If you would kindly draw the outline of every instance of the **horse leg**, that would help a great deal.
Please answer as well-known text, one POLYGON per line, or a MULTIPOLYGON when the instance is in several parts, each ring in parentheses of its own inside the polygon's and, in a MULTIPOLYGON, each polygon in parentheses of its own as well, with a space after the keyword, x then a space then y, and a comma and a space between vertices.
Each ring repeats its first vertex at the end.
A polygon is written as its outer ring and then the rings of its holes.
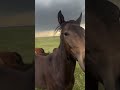
POLYGON ((86 73, 85 76, 85 90, 98 90, 98 81, 90 74, 86 73))

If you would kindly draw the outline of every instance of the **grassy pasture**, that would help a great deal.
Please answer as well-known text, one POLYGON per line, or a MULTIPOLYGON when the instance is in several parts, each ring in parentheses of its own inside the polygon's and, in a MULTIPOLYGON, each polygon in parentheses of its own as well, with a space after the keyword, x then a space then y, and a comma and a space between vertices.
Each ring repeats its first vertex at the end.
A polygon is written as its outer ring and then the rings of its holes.
MULTIPOLYGON (((38 48, 38 47, 46 49, 45 50, 45 52, 52 52, 53 48, 54 48, 58 47, 60 39, 59 41, 59 37, 38 37, 40 38, 35 38, 35 47, 38 48)), ((75 74, 75 82, 73 90, 85 90, 85 76, 81 69, 80 68, 78 64, 76 65, 75 74)), ((38 90, 42 90, 40 89, 35 89, 38 90)))

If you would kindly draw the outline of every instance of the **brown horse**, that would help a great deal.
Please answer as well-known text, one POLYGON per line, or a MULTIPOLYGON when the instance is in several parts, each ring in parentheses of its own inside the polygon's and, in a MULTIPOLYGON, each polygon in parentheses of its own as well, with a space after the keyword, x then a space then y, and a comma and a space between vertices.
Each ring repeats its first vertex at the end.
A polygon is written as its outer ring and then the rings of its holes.
MULTIPOLYGON (((58 15, 58 19, 59 25, 60 23, 59 29, 61 29, 60 42, 60 44, 57 50, 51 54, 47 56, 36 56, 35 61, 35 84, 37 88, 40 88, 50 90, 72 90, 74 83, 74 73, 76 62, 77 61, 75 60, 84 59, 85 45, 84 47, 85 43, 84 39, 85 35, 84 30, 80 25, 82 14, 80 16, 75 22, 75 20, 65 21, 63 16, 61 12, 62 11, 59 11, 58 15)), ((82 65, 84 69, 83 63, 81 63, 82 62, 83 62, 82 60, 80 62, 82 65)))
POLYGON ((56 48, 54 48, 53 51, 54 52, 58 49, 56 48))
POLYGON ((45 53, 44 49, 42 48, 35 48, 35 55, 44 55, 45 56, 49 54, 50 53, 45 53))
POLYGON ((17 69, 12 69, 1 65, 0 68, 0 90, 34 90, 34 68, 32 67, 28 69, 24 72, 16 70, 17 69))
POLYGON ((44 49, 42 48, 35 48, 35 54, 37 54, 37 55, 45 53, 44 49))
MULTIPOLYGON (((101 82, 106 90, 120 90, 120 23, 118 19, 118 14, 114 15, 112 15, 109 13, 112 8, 112 10, 112 11, 117 12, 115 11, 117 10, 111 7, 111 9, 109 9, 104 11, 102 8, 106 8, 110 6, 105 5, 107 6, 102 7, 102 4, 98 5, 95 4, 98 4, 98 3, 93 2, 95 3, 86 8, 86 34, 87 32, 86 39, 87 40, 86 47, 86 73, 86 90, 98 90, 98 82, 101 82), (94 4, 97 5, 92 8, 94 4), (109 17, 105 18, 107 14, 108 16, 109 17), (108 20, 109 18, 109 22, 108 20), (110 22, 111 21, 113 22, 110 22)), ((87 2, 87 4, 91 4, 89 3, 87 2)), ((117 11, 118 13, 119 11, 119 10, 117 11)))
POLYGON ((17 65, 18 64, 19 65, 23 65, 24 64, 22 60, 22 57, 20 56, 21 55, 16 52, 0 52, 0 62, 2 62, 2 64, 13 65, 17 65))
POLYGON ((111 25, 115 23, 119 23, 120 15, 120 9, 115 5, 108 0, 86 0, 87 4, 86 2, 86 7, 87 9, 91 9, 93 11, 97 13, 95 14, 98 14, 100 19, 107 25, 110 24, 111 25))
POLYGON ((23 63, 22 58, 18 53, 14 52, 0 52, 0 67, 1 65, 4 66, 15 69, 21 71, 25 71, 32 66, 34 65, 32 64, 24 64, 24 61, 23 63))

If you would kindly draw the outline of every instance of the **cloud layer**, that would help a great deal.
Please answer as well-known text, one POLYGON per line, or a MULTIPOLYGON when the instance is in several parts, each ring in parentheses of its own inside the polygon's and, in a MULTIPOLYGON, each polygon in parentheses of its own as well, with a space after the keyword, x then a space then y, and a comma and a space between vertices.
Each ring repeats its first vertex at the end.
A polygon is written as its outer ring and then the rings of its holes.
POLYGON ((6 26, 4 27, 8 26, 6 27, 11 26, 22 26, 20 25, 24 26, 29 25, 34 25, 35 23, 35 0, 1 0, 0 5, 0 27, 2 27, 6 26))
POLYGON ((52 30, 56 28, 58 24, 57 19, 57 14, 59 10, 62 10, 62 12, 66 20, 68 20, 75 19, 75 20, 79 17, 81 12, 83 13, 83 16, 82 23, 86 22, 85 21, 85 0, 36 0, 35 3, 35 21, 36 31, 39 31, 52 30))
POLYGON ((20 13, 24 12, 28 11, 26 12, 30 11, 34 11, 35 7, 35 0, 1 0, 0 5, 0 16, 8 16, 18 13, 22 12, 20 13))

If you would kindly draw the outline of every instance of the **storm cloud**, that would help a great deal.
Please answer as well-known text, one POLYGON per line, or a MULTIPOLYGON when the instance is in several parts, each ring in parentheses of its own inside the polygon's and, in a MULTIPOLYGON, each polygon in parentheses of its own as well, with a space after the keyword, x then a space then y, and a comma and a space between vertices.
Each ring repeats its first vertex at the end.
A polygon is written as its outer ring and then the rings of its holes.
POLYGON ((13 26, 20 26, 18 25, 23 26, 30 25, 30 26, 35 24, 34 20, 35 22, 35 0, 1 0, 0 5, 0 27, 13 26))
POLYGON ((18 13, 22 13, 28 11, 26 12, 30 11, 34 11, 35 7, 35 1, 33 0, 1 0, 0 5, 0 16, 4 15, 5 16, 14 14, 18 13))
POLYGON ((82 12, 83 16, 82 22, 84 25, 85 21, 85 0, 35 0, 35 27, 36 31, 54 30, 57 26, 58 25, 57 18, 57 14, 59 11, 60 10, 61 10, 65 18, 65 20, 69 20, 73 19, 75 20, 79 17, 81 12, 82 12))

